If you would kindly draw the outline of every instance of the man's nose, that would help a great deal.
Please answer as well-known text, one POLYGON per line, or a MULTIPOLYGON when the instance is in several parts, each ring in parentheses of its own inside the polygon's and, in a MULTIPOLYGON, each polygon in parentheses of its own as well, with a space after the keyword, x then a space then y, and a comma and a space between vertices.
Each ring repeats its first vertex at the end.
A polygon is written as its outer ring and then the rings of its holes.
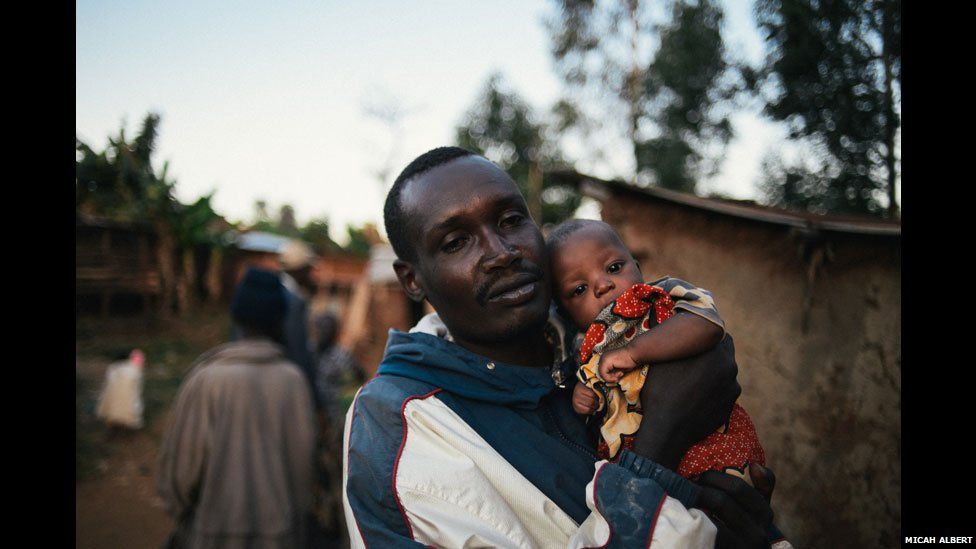
POLYGON ((521 253, 519 249, 510 243, 501 235, 490 231, 483 239, 484 245, 484 258, 483 266, 485 271, 489 271, 498 268, 504 268, 509 266, 513 262, 521 257, 521 253))
POLYGON ((612 280, 608 278, 604 278, 594 285, 594 293, 597 298, 601 297, 616 287, 612 280))

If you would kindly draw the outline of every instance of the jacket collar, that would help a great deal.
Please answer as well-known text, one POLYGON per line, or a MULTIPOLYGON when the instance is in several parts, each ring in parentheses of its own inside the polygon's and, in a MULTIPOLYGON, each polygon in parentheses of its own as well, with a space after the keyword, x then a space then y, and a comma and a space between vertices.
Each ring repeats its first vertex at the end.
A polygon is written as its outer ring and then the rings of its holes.
POLYGON ((410 333, 390 329, 385 355, 377 373, 381 375, 395 375, 422 381, 463 397, 505 405, 531 408, 558 386, 562 386, 574 367, 567 349, 567 333, 562 323, 551 315, 546 337, 553 346, 556 361, 552 368, 533 368, 501 362, 469 351, 453 342, 447 329, 435 314, 426 316, 410 333))

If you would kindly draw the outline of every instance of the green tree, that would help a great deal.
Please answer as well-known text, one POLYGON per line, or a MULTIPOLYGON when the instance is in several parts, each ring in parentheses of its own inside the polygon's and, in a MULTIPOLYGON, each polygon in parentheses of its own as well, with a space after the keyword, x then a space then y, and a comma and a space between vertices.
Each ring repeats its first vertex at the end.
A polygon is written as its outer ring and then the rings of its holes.
MULTIPOLYGON (((188 205, 176 202, 171 218, 171 227, 177 243, 182 253, 182 263, 176 287, 177 310, 186 312, 195 302, 195 289, 197 274, 195 254, 197 247, 205 246, 211 250, 210 258, 211 270, 215 268, 213 262, 220 262, 222 258, 222 240, 223 228, 218 224, 221 218, 212 207, 213 192, 188 205)), ((215 275, 208 272, 208 280, 215 275)), ((210 283, 210 292, 215 292, 210 283)))
POLYGON ((531 107, 515 92, 506 90, 500 74, 493 74, 489 78, 474 105, 468 110, 456 131, 457 145, 486 156, 509 173, 527 199, 531 215, 541 224, 558 222, 571 216, 579 205, 580 197, 575 188, 552 178, 547 172, 566 166, 553 139, 549 137, 547 125, 534 120, 531 107))
POLYGON ((257 199, 254 203, 254 216, 250 228, 254 230, 274 233, 278 234, 278 224, 273 221, 268 211, 268 204, 266 200, 262 199, 257 199))
POLYGON ((649 60, 647 43, 652 37, 650 32, 651 26, 645 7, 638 0, 597 2, 593 0, 555 0, 557 13, 545 21, 551 40, 551 52, 554 58, 557 72, 568 86, 571 97, 563 101, 582 113, 581 105, 599 104, 604 109, 594 118, 612 121, 625 121, 625 131, 632 144, 639 140, 641 121, 645 114, 643 100, 646 69, 649 60))
POLYGON ((160 314, 168 317, 176 285, 176 271, 173 261, 176 249, 173 231, 176 200, 173 196, 174 183, 167 178, 168 164, 157 175, 153 169, 151 157, 155 147, 160 119, 156 113, 150 113, 144 118, 139 134, 130 142, 125 135, 125 128, 120 129, 118 137, 109 139, 109 145, 101 152, 96 152, 87 144, 76 138, 76 208, 78 212, 103 216, 125 221, 149 221, 155 229, 159 240, 156 249, 161 281, 160 314))
POLYGON ((766 104, 765 113, 773 119, 787 122, 791 137, 813 143, 817 157, 810 167, 771 158, 767 164, 767 178, 761 187, 770 203, 809 210, 885 214, 881 198, 887 195, 887 216, 897 215, 896 198, 898 131, 900 125, 901 41, 901 0, 858 1, 854 0, 756 0, 756 18, 767 45, 766 63, 755 73, 755 84, 766 104))
POLYGON ((139 133, 131 141, 126 138, 124 126, 115 138, 110 137, 108 146, 102 152, 96 152, 87 144, 76 138, 76 208, 81 213, 103 216, 122 221, 148 221, 154 227, 158 240, 156 249, 162 287, 159 312, 166 317, 175 302, 178 311, 185 310, 191 298, 190 288, 195 279, 194 247, 199 244, 219 246, 220 241, 218 233, 221 229, 216 223, 219 217, 211 206, 212 193, 189 205, 183 205, 173 196, 176 182, 168 177, 168 161, 157 174, 153 166, 152 157, 157 142, 160 118, 156 113, 149 113, 143 120, 139 133), (177 269, 173 262, 179 251, 182 255, 181 269, 177 269))
POLYGON ((700 0, 696 2, 678 1, 671 3, 671 17, 667 24, 657 27, 661 41, 660 46, 648 68, 645 83, 645 97, 649 105, 647 119, 652 121, 658 136, 635 142, 638 176, 647 175, 652 182, 662 187, 694 193, 697 179, 704 175, 711 175, 717 172, 719 157, 706 158, 703 152, 708 146, 726 145, 733 135, 726 107, 738 91, 731 77, 730 64, 726 61, 721 29, 724 12, 714 0, 700 0))
POLYGON ((319 218, 313 218, 300 229, 300 238, 310 244, 315 252, 319 255, 326 255, 342 248, 331 239, 329 232, 329 221, 327 217, 321 217, 319 218))
POLYGON ((89 145, 76 138, 76 206, 80 211, 130 221, 149 218, 164 217, 172 211, 176 201, 173 195, 173 184, 166 176, 168 165, 164 164, 162 171, 157 175, 152 165, 152 154, 155 148, 160 120, 158 114, 150 113, 144 118, 139 134, 130 142, 125 135, 125 128, 120 129, 118 137, 110 138, 108 146, 100 153, 95 152, 89 145))
POLYGON ((295 237, 299 235, 300 233, 295 216, 294 208, 290 204, 285 204, 280 207, 277 225, 277 233, 285 235, 295 237))
POLYGON ((346 228, 349 241, 343 250, 348 253, 362 257, 369 257, 370 248, 372 244, 369 237, 369 226, 356 227, 350 223, 346 228))
POLYGON ((715 0, 669 0, 669 18, 662 24, 652 24, 647 4, 636 0, 607 0, 603 1, 557 0, 558 13, 547 21, 556 67, 572 98, 564 104, 584 114, 575 118, 585 121, 600 118, 623 127, 633 152, 634 171, 630 178, 639 183, 648 182, 669 188, 693 192, 698 178, 713 173, 732 134, 730 122, 720 107, 733 98, 740 88, 735 77, 736 65, 727 61, 721 31, 723 11, 715 0))

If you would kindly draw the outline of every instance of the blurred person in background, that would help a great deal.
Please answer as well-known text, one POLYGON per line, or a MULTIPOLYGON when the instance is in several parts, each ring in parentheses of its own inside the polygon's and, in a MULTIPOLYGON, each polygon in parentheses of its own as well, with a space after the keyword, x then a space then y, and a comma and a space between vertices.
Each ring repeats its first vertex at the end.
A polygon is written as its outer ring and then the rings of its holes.
POLYGON ((106 371, 103 385, 100 391, 96 407, 96 416, 105 422, 110 429, 109 434, 114 435, 129 429, 139 429, 143 427, 143 401, 142 397, 144 381, 143 377, 145 356, 141 349, 133 349, 128 356, 109 365, 106 371))
MULTIPOLYGON (((292 239, 270 253, 265 244, 247 244, 243 249, 249 251, 266 252, 249 261, 250 266, 276 272, 284 288, 285 310, 282 320, 281 335, 286 357, 301 369, 309 385, 316 411, 321 408, 315 388, 315 357, 308 338, 308 303, 311 296, 315 291, 315 285, 311 275, 315 255, 307 245, 300 240, 292 239)), ((243 337, 240 330, 236 325, 231 327, 231 340, 235 341, 243 337)))
POLYGON ((317 335, 316 358, 316 389, 332 431, 341 435, 345 411, 344 400, 347 395, 351 395, 365 380, 365 374, 354 356, 336 340, 340 329, 340 321, 334 312, 326 312, 315 318, 315 327, 317 335))
POLYGON ((287 357, 301 368, 305 374, 312 392, 316 411, 322 407, 316 392, 316 377, 315 358, 308 340, 308 301, 315 292, 315 285, 311 275, 315 256, 309 246, 303 242, 293 239, 283 246, 279 253, 279 260, 282 271, 280 277, 285 290, 286 308, 283 323, 283 340, 287 357))
POLYGON ((286 358, 281 327, 286 311, 286 294, 278 273, 252 268, 246 272, 232 299, 231 314, 241 339, 215 347, 199 357, 184 378, 176 398, 169 426, 160 449, 157 486, 165 511, 177 522, 167 542, 167 547, 258 547, 289 548, 306 546, 306 516, 311 502, 315 424, 311 392, 301 372, 286 358))
POLYGON ((320 443, 317 451, 318 481, 315 491, 314 512, 325 538, 347 540, 342 512, 342 471, 341 467, 342 451, 342 433, 345 408, 355 391, 365 381, 365 374, 352 354, 337 342, 340 327, 338 317, 333 312, 326 312, 316 316, 314 324, 317 339, 316 352, 316 388, 325 419, 320 426, 320 443))

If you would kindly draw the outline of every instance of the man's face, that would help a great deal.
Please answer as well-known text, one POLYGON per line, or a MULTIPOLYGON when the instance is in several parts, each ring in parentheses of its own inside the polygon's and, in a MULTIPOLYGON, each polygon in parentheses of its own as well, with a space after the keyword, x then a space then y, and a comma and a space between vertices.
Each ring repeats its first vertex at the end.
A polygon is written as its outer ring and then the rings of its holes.
POLYGON ((547 318, 551 294, 547 270, 547 258, 543 238, 535 222, 530 218, 524 199, 509 176, 490 161, 478 156, 467 156, 442 164, 409 182, 401 195, 401 203, 417 258, 401 281, 408 292, 421 290, 459 343, 472 342, 480 345, 508 342, 542 328, 547 318))

